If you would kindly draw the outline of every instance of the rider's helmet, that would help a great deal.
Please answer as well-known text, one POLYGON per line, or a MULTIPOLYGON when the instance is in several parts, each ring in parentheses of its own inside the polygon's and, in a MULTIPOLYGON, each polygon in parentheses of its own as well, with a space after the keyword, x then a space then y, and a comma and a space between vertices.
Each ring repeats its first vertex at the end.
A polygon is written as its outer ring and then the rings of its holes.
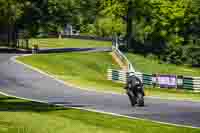
POLYGON ((141 85, 142 83, 142 82, 138 76, 137 77, 135 72, 129 72, 129 76, 130 80, 129 78, 130 82, 132 80, 133 82, 133 78, 135 83, 133 84, 137 85, 141 85))
POLYGON ((133 72, 129 72, 129 76, 135 76, 135 73, 133 72))

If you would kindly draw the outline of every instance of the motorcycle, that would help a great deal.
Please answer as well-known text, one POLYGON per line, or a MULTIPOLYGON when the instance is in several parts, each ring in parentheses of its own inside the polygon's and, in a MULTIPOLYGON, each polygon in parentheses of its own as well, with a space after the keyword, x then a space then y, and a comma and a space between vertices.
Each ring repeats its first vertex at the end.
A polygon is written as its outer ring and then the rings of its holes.
POLYGON ((143 84, 141 80, 137 77, 134 75, 130 75, 128 78, 125 88, 130 101, 132 106, 134 107, 137 103, 138 106, 144 106, 144 100, 145 92, 144 94, 143 84))

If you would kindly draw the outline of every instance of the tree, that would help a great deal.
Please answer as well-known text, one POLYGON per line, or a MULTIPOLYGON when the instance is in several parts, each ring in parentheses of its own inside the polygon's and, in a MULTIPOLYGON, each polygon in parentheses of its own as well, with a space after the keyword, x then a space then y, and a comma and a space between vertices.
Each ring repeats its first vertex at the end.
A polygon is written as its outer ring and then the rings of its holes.
POLYGON ((1 11, 0 19, 0 23, 2 27, 1 29, 2 29, 0 33, 1 33, 2 36, 1 39, 3 42, 3 43, 7 43, 9 45, 15 45, 16 41, 16 33, 17 23, 16 23, 21 16, 22 14, 22 4, 20 2, 13 0, 1 0, 0 3, 0 13, 1 11), (7 37, 4 36, 7 35, 7 37), (7 42, 4 41, 8 40, 7 41, 7 42))

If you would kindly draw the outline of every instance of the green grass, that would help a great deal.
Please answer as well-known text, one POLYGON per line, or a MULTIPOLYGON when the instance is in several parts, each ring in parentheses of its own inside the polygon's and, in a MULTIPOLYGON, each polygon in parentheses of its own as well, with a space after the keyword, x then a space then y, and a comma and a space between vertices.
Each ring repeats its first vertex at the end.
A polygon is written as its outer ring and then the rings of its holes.
POLYGON ((200 129, 196 129, 160 124, 149 121, 131 119, 120 117, 116 117, 114 116, 97 113, 74 109, 61 107, 39 103, 14 98, 0 95, 0 132, 3 133, 80 133, 78 132, 87 133, 117 133, 115 132, 124 133, 183 133, 199 133, 200 129))
POLYGON ((122 85, 122 84, 113 83, 112 81, 108 81, 107 78, 107 69, 110 68, 119 68, 117 64, 116 65, 109 54, 109 53, 104 52, 106 53, 73 53, 57 54, 53 54, 35 55, 27 57, 22 57, 18 58, 18 60, 31 65, 53 75, 58 78, 70 83, 74 84, 83 88, 91 89, 95 89, 103 91, 112 91, 114 90, 118 92, 123 92, 122 85))
MULTIPOLYGON (((113 83, 112 81, 108 81, 107 78, 107 69, 110 68, 114 68, 118 69, 118 67, 113 61, 111 57, 108 53, 67 53, 63 54, 52 54, 38 55, 34 55, 26 57, 20 57, 17 59, 27 64, 31 65, 44 71, 55 76, 56 77, 74 85, 84 88, 100 91, 109 91, 119 93, 124 93, 124 90, 122 89, 124 85, 119 83, 113 83)), ((178 91, 173 89, 169 90, 165 89, 166 90, 148 87, 145 89, 145 93, 149 96, 155 96, 160 97, 164 99, 197 100, 200 100, 200 95, 199 93, 195 93, 184 90, 180 90, 178 91)))
POLYGON ((146 58, 140 55, 129 53, 130 54, 126 54, 128 58, 133 64, 136 70, 137 70, 144 73, 153 74, 159 73, 160 74, 173 74, 177 75, 192 76, 200 77, 200 68, 193 68, 185 66, 179 66, 171 64, 160 64, 158 60, 154 60, 152 59, 146 58))
POLYGON ((39 48, 83 48, 100 47, 111 47, 111 42, 107 41, 100 41, 88 40, 72 39, 60 39, 52 38, 48 38, 46 39, 30 39, 30 46, 31 48, 34 44, 38 44, 39 48))
POLYGON ((168 99, 183 100, 192 101, 196 101, 200 102, 200 93, 189 91, 187 90, 169 89, 153 88, 149 86, 150 87, 146 86, 148 87, 145 87, 145 92, 147 96, 151 96, 158 97, 162 99, 168 99))

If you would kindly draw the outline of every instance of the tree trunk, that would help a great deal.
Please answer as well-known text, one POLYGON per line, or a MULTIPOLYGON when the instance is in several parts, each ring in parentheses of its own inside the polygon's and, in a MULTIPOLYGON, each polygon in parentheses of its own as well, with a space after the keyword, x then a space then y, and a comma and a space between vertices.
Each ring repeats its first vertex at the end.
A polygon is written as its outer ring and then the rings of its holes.
POLYGON ((133 38, 132 34, 133 36, 133 30, 132 32, 133 26, 132 28, 133 16, 133 8, 132 10, 133 6, 132 8, 133 3, 132 0, 129 0, 128 4, 127 19, 127 45, 128 49, 132 48, 132 36, 133 38))

